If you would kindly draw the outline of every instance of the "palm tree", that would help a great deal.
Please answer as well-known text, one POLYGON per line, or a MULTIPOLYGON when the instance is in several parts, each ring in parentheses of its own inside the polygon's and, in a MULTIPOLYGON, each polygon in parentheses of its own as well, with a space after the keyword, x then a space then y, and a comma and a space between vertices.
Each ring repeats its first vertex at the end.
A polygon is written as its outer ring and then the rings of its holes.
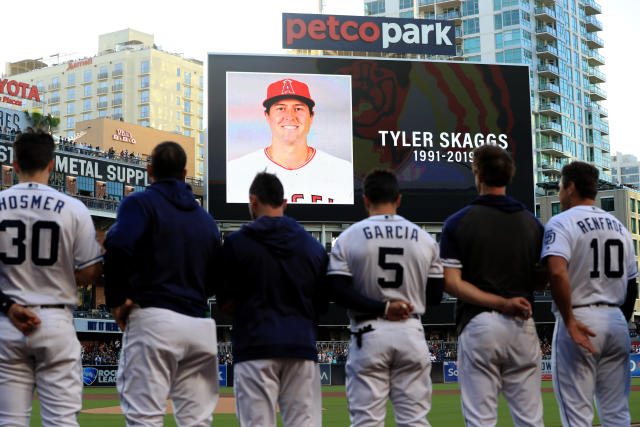
POLYGON ((57 128, 60 122, 60 118, 52 116, 51 114, 44 115, 35 109, 30 115, 26 109, 25 111, 26 117, 29 122, 31 122, 33 128, 40 131, 50 132, 57 128))

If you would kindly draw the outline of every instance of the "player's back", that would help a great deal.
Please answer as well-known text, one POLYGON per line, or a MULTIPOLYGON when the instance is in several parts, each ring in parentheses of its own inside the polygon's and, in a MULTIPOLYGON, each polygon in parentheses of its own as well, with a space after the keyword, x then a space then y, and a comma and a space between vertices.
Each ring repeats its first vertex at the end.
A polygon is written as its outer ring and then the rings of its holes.
POLYGON ((351 274, 355 288, 371 298, 382 300, 402 299, 410 301, 415 307, 414 313, 424 313, 426 284, 429 276, 442 277, 442 269, 439 261, 439 250, 436 242, 429 234, 416 225, 398 215, 375 215, 357 223, 341 234, 332 251, 332 260, 328 274, 335 273, 340 274, 343 269, 339 264, 346 263, 351 274))
POLYGON ((55 304, 76 305, 77 298, 74 274, 76 268, 93 262, 101 256, 95 247, 87 247, 79 243, 79 239, 95 232, 86 207, 79 201, 61 193, 45 185, 31 182, 18 184, 0 193, 0 286, 3 292, 22 305, 38 305, 55 304))
POLYGON ((568 270, 571 287, 572 306, 600 303, 620 305, 624 302, 627 288, 627 280, 637 272, 632 238, 626 228, 613 216, 597 207, 581 205, 572 208, 552 218, 545 229, 543 256, 556 255, 563 256, 568 262, 568 270))

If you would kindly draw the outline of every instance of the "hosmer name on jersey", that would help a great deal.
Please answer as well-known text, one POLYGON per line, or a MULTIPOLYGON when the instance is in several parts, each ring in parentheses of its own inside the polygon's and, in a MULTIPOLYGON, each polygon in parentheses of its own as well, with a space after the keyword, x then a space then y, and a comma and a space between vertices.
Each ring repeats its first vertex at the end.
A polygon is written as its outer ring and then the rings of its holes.
POLYGON ((581 220, 576 221, 576 223, 584 235, 585 234, 592 231, 604 230, 605 229, 618 232, 620 235, 624 235, 623 226, 617 221, 612 220, 608 218, 598 217, 586 217, 581 220))
POLYGON ((58 200, 51 196, 33 195, 27 195, 0 197, 0 211, 11 209, 38 209, 60 213, 65 204, 63 200, 58 200))
POLYGON ((415 228, 401 225, 391 226, 380 226, 377 225, 373 226, 365 226, 362 230, 364 235, 367 240, 374 238, 379 239, 404 239, 418 241, 418 230, 415 228))

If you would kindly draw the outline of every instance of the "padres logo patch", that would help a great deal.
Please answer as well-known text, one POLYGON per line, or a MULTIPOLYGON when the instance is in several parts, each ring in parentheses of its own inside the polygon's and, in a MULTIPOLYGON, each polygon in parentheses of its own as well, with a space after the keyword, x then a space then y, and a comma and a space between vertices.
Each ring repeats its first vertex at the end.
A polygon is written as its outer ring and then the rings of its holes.
POLYGON ((556 235, 554 231, 552 230, 546 230, 544 234, 544 244, 547 245, 551 244, 555 242, 556 235))

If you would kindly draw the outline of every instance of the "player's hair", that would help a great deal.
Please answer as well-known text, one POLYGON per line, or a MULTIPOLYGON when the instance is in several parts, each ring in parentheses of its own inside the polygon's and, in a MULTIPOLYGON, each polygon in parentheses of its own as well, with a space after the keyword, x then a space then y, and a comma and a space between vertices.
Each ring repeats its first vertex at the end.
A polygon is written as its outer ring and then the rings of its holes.
POLYGON ((249 192, 252 195, 256 196, 261 203, 269 205, 275 208, 282 206, 284 202, 284 192, 282 184, 275 174, 273 174, 266 172, 259 172, 255 177, 250 187, 249 192))
POLYGON ((562 182, 565 189, 572 181, 574 184, 577 191, 582 198, 595 199, 597 193, 599 174, 598 169, 592 165, 584 162, 574 161, 574 162, 567 164, 562 168, 561 175, 562 182))
POLYGON ((504 187, 511 183, 515 175, 516 169, 515 164, 510 154, 506 150, 494 145, 484 145, 473 150, 473 158, 472 167, 473 173, 480 176, 483 183, 492 187, 504 187))
POLYGON ((308 106, 310 114, 310 116, 314 116, 314 112, 313 110, 314 106, 309 103, 305 98, 302 97, 298 97, 291 95, 289 96, 279 97, 275 97, 269 100, 265 105, 265 112, 268 116, 269 115, 271 107, 280 100, 293 98, 301 101, 306 105, 308 106))
POLYGON ((186 164, 186 154, 183 148, 175 142, 171 141, 166 141, 157 145, 152 151, 151 160, 152 175, 156 180, 161 179, 174 178, 172 179, 182 180, 186 164))
POLYGON ((372 204, 390 203, 394 203, 397 201, 399 194, 399 185, 396 176, 392 171, 384 169, 375 169, 368 173, 364 180, 364 194, 372 204))
POLYGON ((52 135, 42 131, 20 133, 13 144, 16 161, 21 171, 28 174, 40 171, 45 170, 54 157, 55 145, 52 135))

